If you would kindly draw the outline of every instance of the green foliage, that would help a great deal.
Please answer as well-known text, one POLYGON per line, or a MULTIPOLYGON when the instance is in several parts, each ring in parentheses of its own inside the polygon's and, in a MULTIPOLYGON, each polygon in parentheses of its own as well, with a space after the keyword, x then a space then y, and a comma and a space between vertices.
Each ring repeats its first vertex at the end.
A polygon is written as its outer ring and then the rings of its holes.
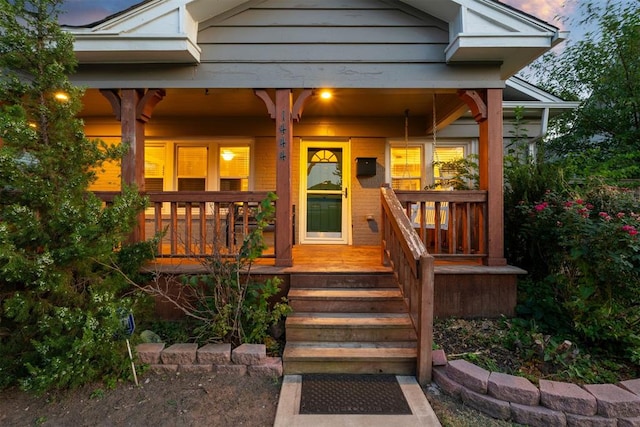
POLYGON ((596 348, 590 348, 588 352, 581 351, 577 344, 570 339, 564 334, 554 330, 553 335, 545 334, 540 326, 539 322, 533 319, 516 318, 504 320, 504 326, 508 332, 504 335, 503 344, 518 355, 524 362, 517 373, 529 378, 534 382, 541 378, 559 381, 569 381, 588 384, 605 383, 617 383, 621 377, 635 377, 636 373, 629 371, 629 366, 614 354, 603 353, 596 348))
POLYGON ((446 172, 451 173, 451 177, 447 179, 443 179, 442 182, 437 183, 434 187, 440 185, 448 187, 453 187, 454 190, 471 190, 479 188, 479 177, 477 159, 478 161, 478 156, 474 154, 448 161, 437 161, 432 164, 438 167, 442 175, 446 172))
POLYGON ((538 267, 531 276, 533 281, 523 283, 521 296, 524 302, 520 313, 531 315, 556 329, 568 331, 590 347, 608 350, 613 354, 622 354, 628 359, 640 363, 640 337, 636 332, 640 322, 640 243, 638 239, 639 215, 638 205, 629 192, 605 185, 593 185, 582 189, 584 196, 568 197, 549 191, 539 202, 517 206, 525 220, 521 229, 522 239, 531 245, 530 255, 534 258, 531 264, 538 267))
MULTIPOLYGON (((202 264, 208 270, 206 274, 183 277, 180 284, 183 288, 183 294, 190 296, 182 301, 173 300, 180 310, 197 322, 193 329, 198 342, 227 342, 236 345, 243 343, 263 343, 275 345, 270 338, 270 328, 277 323, 291 311, 283 296, 278 300, 281 280, 276 277, 268 279, 263 282, 255 282, 251 275, 251 266, 265 248, 262 232, 274 215, 275 194, 270 193, 255 211, 256 225, 245 237, 237 254, 233 255, 222 253, 217 249, 213 255, 204 258, 202 264)), ((155 285, 150 292, 163 294, 163 289, 155 285)))
POLYGON ((580 39, 561 50, 549 53, 532 67, 531 77, 539 81, 541 86, 565 99, 582 101, 581 106, 571 113, 559 117, 552 125, 554 138, 549 146, 553 153, 568 161, 568 171, 582 177, 596 174, 615 180, 629 178, 640 178, 640 167, 637 160, 640 156, 640 2, 592 1, 579 2, 582 12, 580 24, 593 29, 580 39))
POLYGON ((520 266, 531 273, 537 270, 544 259, 534 253, 539 242, 527 240, 520 231, 521 227, 527 221, 527 214, 518 206, 530 204, 543 198, 546 192, 550 190, 562 194, 566 191, 567 186, 564 179, 563 171, 558 165, 545 160, 545 144, 541 141, 537 142, 537 156, 531 156, 529 150, 530 139, 526 134, 526 123, 523 118, 524 114, 523 108, 516 108, 510 142, 507 146, 504 161, 504 176, 505 182, 504 195, 505 249, 507 258, 511 264, 520 266))
MULTIPOLYGON (((121 331, 118 309, 129 310, 135 302, 135 293, 123 298, 127 285, 121 275, 106 267, 119 257, 118 250, 135 223, 137 214, 146 204, 134 189, 127 189, 107 209, 87 188, 94 178, 93 172, 105 161, 120 158, 121 150, 85 138, 81 121, 75 118, 80 108, 81 90, 72 86, 67 77, 76 67, 71 37, 57 25, 59 0, 0 0, 0 68, 4 71, 0 84, 0 136, 3 141, 0 152, 0 322, 10 335, 0 341, 0 387, 18 382, 26 389, 41 391, 50 388, 74 387, 107 375, 126 375, 128 368, 124 343, 113 340, 121 331), (56 99, 55 94, 62 91, 68 95, 66 102, 56 99)), ((120 270, 134 275, 142 262, 152 254, 148 244, 127 250, 127 263, 120 270)))

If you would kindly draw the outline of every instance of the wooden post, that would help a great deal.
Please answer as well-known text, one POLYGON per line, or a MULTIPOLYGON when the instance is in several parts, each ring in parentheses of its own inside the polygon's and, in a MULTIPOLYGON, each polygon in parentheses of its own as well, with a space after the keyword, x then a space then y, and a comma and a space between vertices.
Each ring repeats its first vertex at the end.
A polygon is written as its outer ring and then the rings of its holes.
POLYGON ((420 307, 419 314, 419 319, 417 363, 417 377, 419 384, 425 385, 431 382, 432 376, 432 363, 433 329, 434 297, 434 257, 425 253, 420 258, 420 280, 419 303, 420 307))
POLYGON ((291 225, 293 220, 292 200, 291 196, 292 190, 292 134, 292 91, 288 89, 277 89, 275 99, 275 112, 277 153, 276 164, 276 191, 278 198, 276 202, 276 223, 277 231, 275 239, 276 266, 293 266, 292 250, 293 240, 291 225))
MULTIPOLYGON (((121 138, 123 143, 129 144, 129 149, 122 160, 121 169, 121 178, 123 187, 135 185, 140 192, 145 192, 144 165, 145 125, 151 117, 151 113, 156 104, 164 98, 166 92, 161 89, 151 89, 147 91, 140 89, 124 89, 120 91, 109 89, 100 91, 110 103, 117 120, 121 121, 121 138)), ((138 223, 130 237, 130 241, 137 242, 145 240, 145 221, 144 212, 140 212, 138 219, 138 223)))
POLYGON ((267 92, 261 89, 253 92, 264 101, 271 119, 275 119, 276 129, 276 191, 278 198, 276 204, 275 262, 275 266, 293 266, 292 250, 293 242, 293 213, 292 190, 293 120, 300 120, 305 103, 313 95, 313 91, 308 89, 302 91, 293 105, 292 89, 276 89, 275 104, 267 92))
POLYGON ((482 92, 467 90, 458 92, 459 96, 467 103, 471 110, 473 116, 479 126, 479 185, 481 190, 487 190, 487 214, 485 219, 487 226, 487 254, 486 265, 493 266, 502 266, 507 264, 504 255, 504 210, 503 149, 503 93, 503 89, 486 89, 482 92))

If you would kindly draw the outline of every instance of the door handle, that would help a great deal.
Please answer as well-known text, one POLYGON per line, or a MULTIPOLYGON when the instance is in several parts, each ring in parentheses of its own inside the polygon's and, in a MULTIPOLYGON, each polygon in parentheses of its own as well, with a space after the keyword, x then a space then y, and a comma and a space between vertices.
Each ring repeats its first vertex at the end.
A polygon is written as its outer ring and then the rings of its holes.
POLYGON ((343 193, 344 194, 344 198, 347 199, 348 197, 348 189, 346 186, 343 193))

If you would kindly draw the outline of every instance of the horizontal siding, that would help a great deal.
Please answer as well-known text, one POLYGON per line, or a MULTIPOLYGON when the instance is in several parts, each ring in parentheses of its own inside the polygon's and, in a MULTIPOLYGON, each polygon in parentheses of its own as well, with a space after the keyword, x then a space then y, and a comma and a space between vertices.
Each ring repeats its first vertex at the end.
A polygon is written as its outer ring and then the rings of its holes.
POLYGON ((406 7, 376 0, 343 1, 335 0, 309 2, 290 0, 266 1, 244 10, 237 9, 232 12, 201 23, 197 42, 202 50, 201 63, 274 64, 301 63, 310 64, 355 63, 380 64, 443 63, 445 59, 444 51, 448 43, 447 26, 441 21, 406 7))
POLYGON ((257 28, 249 26, 237 26, 233 27, 210 27, 199 31, 198 40, 201 45, 212 44, 242 44, 246 43, 257 44, 284 43, 342 43, 347 42, 353 44, 424 44, 424 42, 448 45, 448 37, 447 33, 438 28, 430 26, 416 26, 394 27, 385 26, 371 27, 344 27, 337 30, 331 27, 317 27, 303 31, 298 27, 271 27, 257 28))
POLYGON ((384 63, 421 63, 425 62, 436 63, 444 63, 444 47, 437 45, 405 45, 400 48, 396 45, 389 44, 379 45, 360 45, 344 44, 261 44, 258 49, 251 45, 203 45, 202 50, 203 63, 211 62, 220 63, 224 62, 243 63, 253 63, 257 62, 272 63, 319 63, 359 63, 363 62, 384 63))

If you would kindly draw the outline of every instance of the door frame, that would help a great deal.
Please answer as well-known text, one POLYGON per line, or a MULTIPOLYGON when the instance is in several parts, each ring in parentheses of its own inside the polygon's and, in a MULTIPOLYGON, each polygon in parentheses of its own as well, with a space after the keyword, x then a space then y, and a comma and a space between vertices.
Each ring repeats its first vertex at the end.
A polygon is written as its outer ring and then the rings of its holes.
POLYGON ((302 244, 325 244, 348 245, 352 245, 351 214, 351 201, 352 197, 351 184, 351 140, 311 139, 302 139, 300 144, 299 193, 299 209, 297 215, 299 219, 299 242, 302 244), (341 148, 343 153, 342 160, 342 193, 343 191, 342 208, 341 237, 311 237, 307 235, 307 150, 314 147, 325 148, 329 149, 336 148, 341 148))

